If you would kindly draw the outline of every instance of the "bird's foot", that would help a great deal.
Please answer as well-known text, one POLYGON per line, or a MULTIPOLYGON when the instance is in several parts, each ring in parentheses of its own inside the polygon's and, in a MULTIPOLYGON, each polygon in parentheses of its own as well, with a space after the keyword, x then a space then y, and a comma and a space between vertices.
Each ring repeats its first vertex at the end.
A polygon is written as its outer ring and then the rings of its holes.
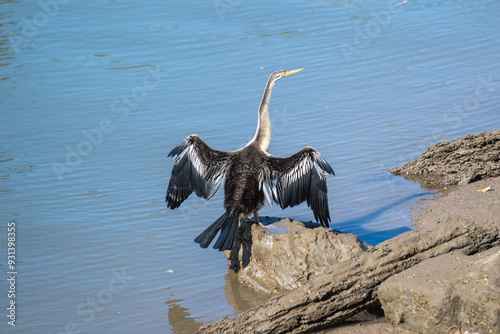
POLYGON ((256 223, 263 228, 275 228, 275 226, 271 225, 269 225, 267 226, 261 223, 259 218, 258 211, 254 211, 253 214, 254 214, 254 218, 255 219, 251 220, 247 218, 247 222, 251 222, 256 223))
POLYGON ((247 218, 246 221, 248 223, 255 223, 259 225, 260 227, 265 228, 276 228, 276 226, 270 225, 266 225, 262 224, 258 218, 256 219, 251 219, 247 218))
POLYGON ((276 228, 276 226, 272 225, 265 225, 260 222, 258 222, 259 225, 264 228, 276 228))

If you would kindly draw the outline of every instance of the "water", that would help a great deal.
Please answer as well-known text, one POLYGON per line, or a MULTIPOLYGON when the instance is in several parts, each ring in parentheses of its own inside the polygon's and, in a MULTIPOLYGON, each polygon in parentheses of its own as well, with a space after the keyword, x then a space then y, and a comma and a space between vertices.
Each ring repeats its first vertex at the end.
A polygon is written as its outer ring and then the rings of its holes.
MULTIPOLYGON (((270 153, 279 156, 291 155, 309 144, 321 152, 337 173, 328 182, 333 228, 358 234, 361 239, 374 245, 411 228, 411 209, 421 197, 431 196, 428 190, 387 172, 389 168, 416 157, 434 142, 499 128, 499 1, 412 1, 397 7, 393 2, 355 1, 344 3, 323 1, 255 2, 217 0, 213 2, 116 1, 54 2, 1 1, 0 13, 0 173, 2 276, 7 277, 7 222, 17 223, 16 328, 24 333, 56 333, 76 331, 83 333, 191 333, 199 323, 231 315, 259 303, 227 273, 227 265, 222 253, 201 249, 191 240, 222 213, 222 192, 208 202, 192 196, 176 211, 165 210, 164 197, 173 162, 165 155, 188 135, 195 132, 214 148, 231 151, 244 145, 254 134, 259 103, 268 75, 278 69, 307 68, 277 83, 270 105, 273 135, 270 153)), ((289 210, 266 207, 260 214, 310 221, 313 213, 304 205, 289 210)), ((1 278, 0 297, 5 307, 9 285, 1 278)), ((2 332, 11 330, 4 307, 0 327, 2 332)))

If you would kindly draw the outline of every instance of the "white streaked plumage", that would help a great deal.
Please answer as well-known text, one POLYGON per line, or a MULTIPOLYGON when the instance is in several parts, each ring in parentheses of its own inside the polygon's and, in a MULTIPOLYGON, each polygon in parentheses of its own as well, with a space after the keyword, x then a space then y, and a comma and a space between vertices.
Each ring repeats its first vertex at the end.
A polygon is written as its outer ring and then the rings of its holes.
POLYGON ((251 141, 242 148, 232 152, 212 150, 198 135, 190 135, 170 152, 168 156, 175 156, 175 161, 166 196, 167 207, 176 209, 194 191, 197 196, 210 200, 225 180, 225 198, 224 205, 226 212, 195 239, 204 248, 208 246, 220 230, 220 235, 214 247, 220 250, 232 249, 236 238, 240 220, 252 214, 258 223, 258 211, 264 206, 266 200, 271 206, 274 201, 283 209, 305 202, 312 209, 315 219, 328 228, 330 219, 327 194, 327 174, 334 174, 330 166, 313 147, 308 147, 287 158, 278 158, 267 153, 271 138, 271 128, 268 109, 272 89, 278 80, 297 71, 279 71, 272 73, 268 81, 259 109, 259 116, 257 130, 251 141))

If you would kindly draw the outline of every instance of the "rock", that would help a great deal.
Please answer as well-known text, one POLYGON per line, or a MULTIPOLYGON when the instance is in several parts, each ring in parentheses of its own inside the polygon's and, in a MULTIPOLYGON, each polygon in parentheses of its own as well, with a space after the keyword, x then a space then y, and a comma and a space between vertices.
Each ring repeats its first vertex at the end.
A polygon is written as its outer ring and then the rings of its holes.
POLYGON ((197 333, 209 334, 222 333, 232 334, 241 333, 287 333, 296 334, 309 332, 338 324, 366 309, 376 307, 380 303, 376 291, 380 284, 395 274, 399 273, 427 259, 461 249, 467 254, 473 254, 479 251, 500 246, 500 232, 498 224, 493 225, 479 221, 448 217, 418 230, 407 232, 384 242, 348 260, 326 269, 324 273, 291 291, 274 297, 263 304, 245 311, 234 318, 225 317, 214 324, 204 323, 197 333))
POLYGON ((328 269, 352 258, 370 248, 368 244, 361 242, 354 233, 345 234, 334 232, 315 223, 302 223, 285 219, 277 222, 264 229, 256 224, 247 224, 242 226, 235 249, 225 252, 231 269, 238 273, 238 280, 243 284, 259 291, 267 293, 281 292, 294 289, 321 274, 328 269))
MULTIPOLYGON (((428 296, 432 297, 440 291, 449 299, 441 304, 443 309, 449 308, 435 319, 437 324, 456 319, 466 319, 455 327, 428 331, 422 326, 417 328, 417 333, 474 333, 472 329, 482 332, 485 327, 488 333, 498 333, 499 315, 498 307, 499 279, 498 251, 500 247, 499 202, 500 177, 487 178, 499 174, 498 140, 500 129, 489 133, 466 137, 452 143, 440 143, 422 154, 423 159, 429 159, 427 175, 436 175, 437 186, 444 179, 439 169, 449 167, 450 175, 455 173, 455 182, 476 182, 458 188, 444 198, 432 200, 434 204, 415 222, 418 229, 404 233, 337 263, 329 264, 320 275, 311 269, 296 273, 296 288, 274 297, 262 304, 251 308, 233 318, 225 317, 216 323, 204 323, 197 333, 209 334, 214 333, 305 333, 339 324, 364 310, 379 306, 380 302, 377 292, 382 282, 390 282, 389 277, 398 274, 397 278, 406 277, 405 285, 385 300, 386 305, 393 300, 408 298, 421 287, 429 288, 428 296), (437 287, 424 285, 432 283, 423 279, 411 290, 407 270, 429 259, 434 260, 436 270, 441 267, 448 273, 447 280, 441 278, 437 287), (468 161, 462 156, 467 155, 467 149, 473 150, 468 161), (485 192, 477 191, 488 187, 492 190, 485 192), (311 279, 302 284, 302 277, 311 279), (486 178, 477 183, 476 178, 486 178), (440 257, 451 252, 450 257, 440 257), (478 164, 470 165, 471 161, 478 164)), ((258 289, 270 291, 278 288, 279 271, 287 270, 288 252, 270 255, 281 269, 269 265, 266 273, 258 264, 252 264, 252 257, 260 252, 264 261, 274 261, 266 258, 264 253, 269 250, 269 238, 279 237, 278 231, 263 230, 255 225, 245 229, 245 237, 238 241, 238 248, 227 254, 231 266, 240 273, 253 267, 253 274, 247 276, 258 289), (252 278, 257 274, 268 276, 264 283, 252 278)), ((287 237, 294 241, 286 248, 300 254, 307 250, 307 242, 300 243, 300 234, 292 228, 287 237)), ((418 315, 397 313, 397 306, 393 312, 387 308, 388 317, 400 321, 418 315)), ((318 258, 322 262, 323 247, 316 246, 314 255, 309 258, 302 254, 304 259, 318 258)), ((422 308, 422 312, 435 309, 434 304, 429 304, 422 308)), ((320 233, 316 238, 321 239, 324 228, 312 229, 320 233)), ((328 250, 334 254, 338 250, 328 250)), ((408 320, 401 324, 407 326, 408 320)))
POLYGON ((426 260, 411 268, 391 277, 381 284, 377 292, 386 316, 390 323, 420 333, 500 333, 500 247, 496 247, 484 252, 470 256, 464 255, 461 251, 457 251, 426 260))
POLYGON ((454 139, 451 143, 447 142, 441 142, 429 147, 427 151, 423 152, 418 160, 413 160, 405 163, 403 167, 394 167, 389 170, 396 175, 403 175, 406 179, 419 181, 423 187, 430 187, 459 184, 460 185, 471 183, 482 179, 500 176, 500 130, 495 130, 490 132, 482 133, 475 135, 468 135, 464 138, 454 139))

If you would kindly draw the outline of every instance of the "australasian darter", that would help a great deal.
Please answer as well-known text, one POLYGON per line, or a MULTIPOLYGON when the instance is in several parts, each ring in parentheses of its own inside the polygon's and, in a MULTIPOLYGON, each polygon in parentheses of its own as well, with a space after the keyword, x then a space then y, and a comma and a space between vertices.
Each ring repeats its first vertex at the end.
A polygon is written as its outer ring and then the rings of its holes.
POLYGON ((269 114, 269 104, 272 90, 276 82, 283 77, 302 70, 302 69, 291 71, 280 70, 272 73, 267 83, 259 109, 257 130, 253 139, 242 148, 231 152, 220 151, 212 149, 196 134, 190 135, 170 152, 168 156, 174 156, 175 160, 166 196, 167 207, 175 210, 194 191, 197 196, 209 199, 214 195, 225 180, 225 194, 224 207, 226 212, 198 236, 194 241, 204 248, 208 246, 220 230, 220 235, 213 248, 221 250, 231 250, 237 237, 240 221, 253 214, 255 222, 260 224, 258 212, 267 202, 272 205, 273 201, 280 205, 282 209, 295 206, 306 201, 313 211, 316 220, 328 228, 330 219, 327 194, 327 174, 334 174, 333 169, 320 155, 321 154, 310 146, 287 158, 278 158, 268 154, 271 138, 271 128, 269 114))

